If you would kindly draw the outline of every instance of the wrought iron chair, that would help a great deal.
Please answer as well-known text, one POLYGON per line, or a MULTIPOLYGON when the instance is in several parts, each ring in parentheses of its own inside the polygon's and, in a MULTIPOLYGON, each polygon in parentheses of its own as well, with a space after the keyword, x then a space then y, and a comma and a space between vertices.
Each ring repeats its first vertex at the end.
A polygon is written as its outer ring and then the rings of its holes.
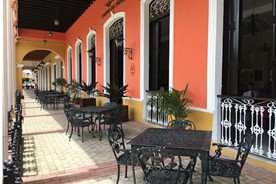
POLYGON ((192 183, 193 164, 194 160, 190 159, 188 166, 184 169, 181 162, 181 157, 174 153, 173 150, 169 150, 165 148, 149 147, 143 147, 138 150, 138 158, 139 162, 144 174, 144 179, 147 184, 181 184, 192 183))
POLYGON ((92 126, 92 132, 92 136, 95 137, 94 132, 94 130, 95 122, 91 121, 91 119, 87 118, 84 117, 82 112, 79 109, 73 108, 69 109, 68 108, 67 116, 68 120, 71 125, 71 133, 69 137, 69 141, 70 141, 73 133, 73 128, 77 128, 79 134, 79 128, 81 128, 82 138, 82 143, 83 141, 83 128, 86 127, 87 127, 89 132, 91 132, 89 129, 89 126, 92 126))
MULTIPOLYGON (((131 150, 125 148, 124 138, 124 134, 121 128, 116 126, 112 126, 112 127, 108 129, 108 139, 109 143, 112 148, 112 150, 117 162, 118 171, 117 176, 117 184, 119 183, 120 173, 120 166, 123 165, 125 166, 125 178, 127 178, 127 168, 128 166, 132 166, 132 163, 131 150)), ((134 165, 137 166, 138 166, 138 161, 136 156, 135 155, 134 165)))
MULTIPOLYGON (((182 121, 173 120, 168 123, 167 128, 172 129, 174 129, 184 131, 196 130, 196 127, 194 123, 190 120, 186 120, 182 121)), ((197 157, 190 157, 194 160, 193 171, 195 171, 194 169, 196 165, 197 159, 197 157)))
MULTIPOLYGON (((249 133, 245 133, 241 139, 241 141, 237 146, 238 149, 236 157, 234 160, 220 158, 221 154, 221 150, 225 147, 230 147, 228 146, 223 144, 213 143, 213 146, 217 146, 217 148, 215 151, 216 154, 214 156, 210 156, 209 163, 209 175, 210 181, 214 181, 213 180, 211 176, 218 176, 232 178, 234 179, 234 183, 236 184, 236 180, 239 184, 240 182, 240 177, 242 169, 249 154, 251 147, 253 143, 253 136, 249 133)), ((235 146, 229 146, 232 147, 237 147, 235 146)))
MULTIPOLYGON (((104 114, 101 118, 101 122, 99 122, 99 127, 100 126, 103 125, 104 127, 105 130, 105 125, 109 125, 110 128, 112 124, 112 121, 114 121, 114 118, 116 114, 116 109, 113 110, 108 112, 104 114)), ((108 102, 103 105, 105 107, 112 107, 117 108, 117 104, 114 102, 108 102)), ((97 116, 95 119, 96 122, 98 120, 99 121, 99 119, 97 116)))
POLYGON ((195 125, 192 121, 188 120, 181 121, 173 120, 169 122, 167 126, 167 128, 171 129, 186 130, 196 130, 196 126, 195 125))

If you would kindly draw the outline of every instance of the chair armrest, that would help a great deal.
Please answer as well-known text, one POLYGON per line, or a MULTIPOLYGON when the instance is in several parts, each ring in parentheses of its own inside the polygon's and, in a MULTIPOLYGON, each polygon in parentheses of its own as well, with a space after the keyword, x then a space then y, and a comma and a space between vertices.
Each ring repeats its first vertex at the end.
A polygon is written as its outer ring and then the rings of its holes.
POLYGON ((220 157, 221 155, 221 150, 226 147, 235 147, 237 146, 232 146, 220 143, 212 143, 212 146, 217 146, 217 149, 215 151, 216 154, 214 156, 210 156, 211 158, 220 157))

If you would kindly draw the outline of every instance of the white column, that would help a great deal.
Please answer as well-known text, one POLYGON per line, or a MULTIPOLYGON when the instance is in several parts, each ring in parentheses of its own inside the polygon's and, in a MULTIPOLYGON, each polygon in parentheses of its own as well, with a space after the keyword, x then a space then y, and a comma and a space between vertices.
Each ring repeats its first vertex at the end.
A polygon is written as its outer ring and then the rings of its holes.
POLYGON ((45 68, 43 69, 44 75, 44 79, 43 83, 44 85, 44 89, 47 90, 47 79, 46 81, 47 77, 47 68, 45 68))
POLYGON ((48 85, 47 83, 48 87, 48 90, 52 89, 51 88, 51 74, 50 67, 47 67, 48 79, 48 85))
POLYGON ((38 73, 38 82, 39 90, 42 90, 41 81, 41 70, 39 70, 38 73))
POLYGON ((44 73, 45 73, 43 69, 41 69, 41 82, 42 90, 45 91, 44 80, 44 73))

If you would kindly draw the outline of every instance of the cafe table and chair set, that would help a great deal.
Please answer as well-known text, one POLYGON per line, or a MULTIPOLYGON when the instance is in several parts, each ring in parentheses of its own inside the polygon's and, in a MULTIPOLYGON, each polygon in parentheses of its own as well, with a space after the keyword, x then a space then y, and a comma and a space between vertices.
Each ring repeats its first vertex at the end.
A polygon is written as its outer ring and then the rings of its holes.
POLYGON ((80 129, 82 134, 82 143, 83 141, 83 128, 87 127, 94 137, 98 131, 100 141, 103 138, 102 128, 108 127, 108 142, 115 157, 118 166, 116 183, 120 183, 120 166, 125 166, 125 177, 127 177, 127 168, 131 165, 133 176, 133 183, 136 183, 135 167, 140 167, 143 173, 143 181, 147 184, 178 184, 193 183, 193 175, 197 159, 201 159, 201 171, 196 171, 201 173, 201 178, 200 183, 205 183, 213 181, 213 176, 217 176, 233 178, 234 183, 240 183, 240 177, 243 166, 246 160, 251 148, 253 140, 252 135, 248 133, 244 133, 237 147, 237 155, 235 159, 226 159, 222 156, 222 149, 228 145, 212 143, 212 146, 217 146, 214 155, 210 155, 210 149, 212 133, 211 131, 196 130, 194 123, 188 120, 181 123, 172 121, 167 128, 149 128, 132 139, 125 143, 125 137, 122 125, 122 114, 121 109, 114 104, 106 104, 103 106, 93 106, 78 108, 74 107, 69 101, 64 100, 64 111, 68 121, 67 133, 71 125, 70 141, 74 128, 80 136, 80 129), (129 145, 131 149, 127 149, 125 144, 129 145))

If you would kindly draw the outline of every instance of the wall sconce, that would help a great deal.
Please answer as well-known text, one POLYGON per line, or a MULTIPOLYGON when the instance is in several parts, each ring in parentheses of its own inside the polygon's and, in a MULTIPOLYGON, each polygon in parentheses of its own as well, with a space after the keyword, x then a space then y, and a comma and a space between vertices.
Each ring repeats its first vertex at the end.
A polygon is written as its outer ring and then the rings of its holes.
MULTIPOLYGON (((94 57, 95 50, 95 46, 93 45, 92 44, 92 48, 88 50, 87 51, 88 54, 91 59, 94 57)), ((95 61, 99 67, 100 65, 101 67, 101 58, 99 57, 95 57, 95 61)))
POLYGON ((87 50, 87 52, 90 58, 92 58, 94 55, 94 47, 90 48, 92 49, 87 50))
POLYGON ((118 37, 114 39, 116 47, 119 49, 123 50, 123 54, 126 55, 128 55, 128 57, 131 61, 132 59, 132 50, 134 49, 130 48, 123 48, 123 40, 125 40, 121 37, 118 37))
POLYGON ((45 44, 47 44, 47 40, 45 38, 43 41, 43 44, 47 45, 45 44))

